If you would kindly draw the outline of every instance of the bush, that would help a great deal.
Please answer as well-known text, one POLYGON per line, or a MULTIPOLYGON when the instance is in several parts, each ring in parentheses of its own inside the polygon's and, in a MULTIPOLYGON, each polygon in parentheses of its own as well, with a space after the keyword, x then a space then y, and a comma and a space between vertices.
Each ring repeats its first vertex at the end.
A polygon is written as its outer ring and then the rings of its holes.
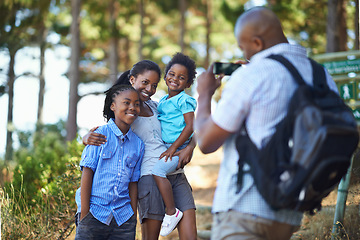
POLYGON ((21 148, 15 153, 16 165, 13 171, 13 180, 0 189, 2 226, 1 227, 3 239, 64 239, 70 234, 74 227, 74 215, 76 211, 76 207, 74 199, 76 190, 80 184, 81 173, 78 166, 84 146, 75 140, 67 145, 64 142, 63 136, 59 132, 53 131, 43 132, 41 137, 34 137, 34 142, 33 147, 21 148))

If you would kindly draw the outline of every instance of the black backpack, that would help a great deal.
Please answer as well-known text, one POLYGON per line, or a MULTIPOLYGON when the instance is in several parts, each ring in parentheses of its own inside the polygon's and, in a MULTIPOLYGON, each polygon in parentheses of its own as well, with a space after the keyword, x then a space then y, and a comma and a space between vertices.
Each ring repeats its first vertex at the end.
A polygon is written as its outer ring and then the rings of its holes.
POLYGON ((295 210, 312 214, 317 210, 321 210, 321 202, 337 185, 341 179, 346 174, 350 164, 352 155, 358 145, 359 137, 356 121, 350 109, 337 94, 328 87, 323 66, 310 59, 313 70, 313 86, 307 85, 295 67, 284 57, 280 55, 271 55, 267 58, 279 61, 289 70, 298 86, 289 102, 287 116, 277 124, 275 133, 263 148, 258 149, 248 136, 244 122, 236 140, 236 145, 239 155, 238 191, 241 191, 243 174, 250 172, 259 192, 272 209, 276 210, 285 209, 295 210), (244 162, 250 166, 250 170, 244 173, 243 169, 244 162))

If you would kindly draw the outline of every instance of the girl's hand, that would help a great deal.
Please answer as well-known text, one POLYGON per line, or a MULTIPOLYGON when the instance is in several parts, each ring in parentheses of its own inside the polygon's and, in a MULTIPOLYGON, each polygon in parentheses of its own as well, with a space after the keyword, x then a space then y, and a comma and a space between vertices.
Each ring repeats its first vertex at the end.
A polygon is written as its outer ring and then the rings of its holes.
POLYGON ((163 159, 161 158, 165 157, 165 163, 168 159, 169 157, 171 161, 172 160, 172 156, 174 156, 175 151, 176 153, 176 148, 175 148, 171 146, 167 149, 167 150, 160 155, 159 159, 163 159))
POLYGON ((89 209, 86 211, 81 211, 80 216, 80 221, 89 213, 89 209))
POLYGON ((101 134, 93 132, 98 128, 98 126, 91 129, 90 130, 83 138, 82 140, 84 145, 92 145, 99 146, 107 141, 105 136, 101 134))
POLYGON ((189 145, 185 147, 186 148, 180 150, 176 152, 175 152, 173 156, 178 156, 179 158, 179 162, 177 168, 177 169, 181 168, 185 168, 183 167, 190 162, 192 157, 195 146, 196 145, 189 144, 189 145))

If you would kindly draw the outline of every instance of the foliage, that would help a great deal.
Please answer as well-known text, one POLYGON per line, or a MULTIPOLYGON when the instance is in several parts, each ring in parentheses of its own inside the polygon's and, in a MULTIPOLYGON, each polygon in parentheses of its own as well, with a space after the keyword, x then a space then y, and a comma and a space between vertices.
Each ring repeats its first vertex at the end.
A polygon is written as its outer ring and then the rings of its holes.
POLYGON ((55 125, 43 126, 42 136, 34 136, 34 144, 25 144, 22 146, 28 146, 20 149, 15 153, 16 165, 13 171, 13 178, 11 182, 4 183, 5 187, 0 188, 2 225, 2 232, 4 239, 44 239, 48 238, 53 239, 64 239, 71 232, 74 227, 73 221, 76 208, 74 199, 76 190, 80 183, 81 172, 78 165, 84 146, 75 140, 66 145, 60 129, 57 128, 63 125, 59 124, 55 125))

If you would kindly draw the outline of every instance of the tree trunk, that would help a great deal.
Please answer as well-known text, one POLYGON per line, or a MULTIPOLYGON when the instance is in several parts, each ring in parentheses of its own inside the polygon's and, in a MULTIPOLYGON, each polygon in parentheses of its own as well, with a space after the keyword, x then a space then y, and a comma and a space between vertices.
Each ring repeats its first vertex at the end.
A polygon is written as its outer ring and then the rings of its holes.
POLYGON ((77 105, 79 97, 78 94, 78 88, 80 72, 79 71, 80 49, 80 34, 79 30, 80 20, 79 16, 80 12, 81 4, 81 0, 71 0, 72 12, 71 37, 70 47, 71 47, 70 65, 69 72, 70 87, 69 92, 69 101, 68 118, 66 127, 67 133, 66 140, 71 141, 76 138, 77 130, 77 105))
POLYGON ((13 110, 14 92, 14 88, 15 76, 14 69, 15 61, 15 57, 17 50, 18 49, 9 49, 10 58, 8 74, 8 80, 7 84, 8 88, 8 109, 7 126, 6 147, 5 157, 5 161, 8 161, 13 159, 13 142, 12 135, 14 130, 13 119, 13 110))
POLYGON ((206 55, 205 59, 204 68, 207 69, 210 63, 210 44, 211 46, 210 39, 211 32, 212 16, 212 4, 211 6, 212 1, 211 0, 207 0, 205 1, 206 11, 206 55))
POLYGON ((185 42, 184 37, 185 39, 186 24, 185 20, 186 22, 185 16, 187 5, 186 0, 180 0, 179 3, 179 7, 181 16, 180 25, 180 32, 179 43, 181 50, 182 53, 184 53, 185 49, 185 42))
POLYGON ((41 37, 40 42, 40 65, 39 84, 38 104, 37 121, 37 128, 39 128, 42 124, 43 126, 43 108, 44 104, 45 86, 45 79, 44 75, 45 67, 45 60, 46 40, 47 32, 45 28, 45 26, 44 25, 40 32, 41 37))
POLYGON ((328 11, 327 22, 328 20, 327 29, 327 41, 326 52, 331 52, 346 51, 347 35, 346 17, 345 6, 345 0, 328 0, 328 11))
POLYGON ((115 9, 116 9, 115 2, 116 1, 112 0, 110 3, 109 7, 110 15, 110 28, 111 34, 109 50, 109 55, 110 75, 111 80, 114 84, 117 79, 118 73, 118 66, 119 62, 118 51, 118 41, 119 43, 118 35, 118 31, 116 23, 117 15, 115 9))
POLYGON ((140 0, 139 3, 140 21, 140 34, 139 45, 138 52, 139 60, 143 60, 144 58, 142 50, 143 48, 143 40, 145 32, 145 28, 144 21, 145 15, 144 4, 144 0, 140 0))
POLYGON ((355 37, 354 48, 355 50, 359 50, 360 41, 359 40, 359 33, 360 35, 359 29, 360 25, 359 27, 359 0, 356 0, 355 3, 355 9, 356 7, 355 14, 355 25, 354 23, 355 29, 355 37))

